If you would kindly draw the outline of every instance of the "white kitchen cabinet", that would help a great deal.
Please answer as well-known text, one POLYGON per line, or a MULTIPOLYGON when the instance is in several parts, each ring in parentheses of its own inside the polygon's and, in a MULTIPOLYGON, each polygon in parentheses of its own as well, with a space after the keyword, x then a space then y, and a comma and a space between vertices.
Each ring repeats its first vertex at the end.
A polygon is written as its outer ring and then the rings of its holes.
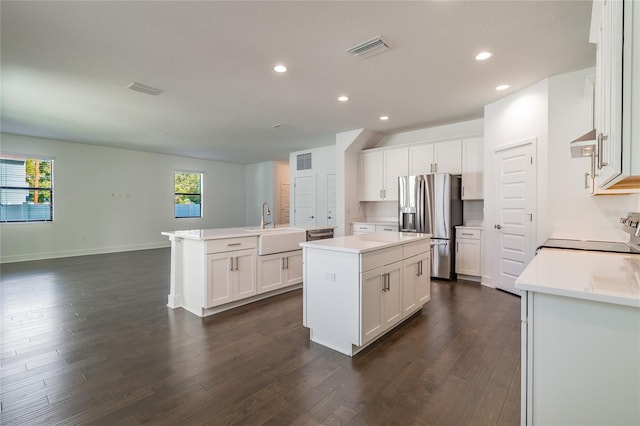
POLYGON ((402 319, 402 262, 397 262, 365 272, 361 274, 362 306, 361 319, 362 323, 360 339, 361 345, 366 344, 376 337, 396 324, 402 319))
POLYGON ((451 140, 442 142, 420 145, 411 146, 409 149, 409 175, 415 175, 435 173, 441 173, 462 174, 462 140, 451 140))
POLYGON ((258 294, 264 293, 292 285, 298 284, 302 282, 302 249, 293 251, 262 256, 258 256, 258 294))
POLYGON ((477 229, 472 229, 464 227, 456 227, 456 258, 455 262, 457 274, 475 277, 481 276, 481 230, 477 229))
MULTIPOLYGON (((310 329, 310 337, 313 342, 323 345, 350 356, 356 354, 375 340, 409 317, 403 310, 403 291, 409 284, 405 282, 404 271, 410 264, 416 265, 412 270, 416 270, 419 260, 416 256, 429 255, 430 238, 420 234, 381 232, 370 235, 356 235, 340 237, 336 240, 322 240, 302 243, 304 260, 303 324, 310 329), (411 258, 412 262, 404 263, 411 258)), ((417 303, 412 312, 419 310, 428 301, 430 277, 428 268, 429 262, 423 262, 423 279, 416 281, 411 277, 417 303)))
POLYGON ((430 252, 426 251, 418 255, 403 260, 403 277, 402 306, 403 318, 410 316, 422 307, 426 303, 430 300, 430 252))
POLYGON ((638 188, 640 181, 640 123, 637 119, 640 109, 640 3, 633 1, 598 0, 593 3, 591 36, 590 41, 597 44, 594 118, 597 142, 596 147, 596 187, 604 189, 617 189, 638 188))
POLYGON ((360 155, 360 201, 397 201, 398 197, 398 177, 408 175, 408 147, 379 150, 375 150, 363 151, 360 155))
POLYGON ((390 232, 398 232, 399 229, 397 224, 375 224, 375 232, 379 232, 383 231, 390 232))
POLYGON ((482 137, 476 138, 464 139, 462 142, 462 179, 461 198, 464 200, 480 200, 484 198, 483 186, 484 174, 484 146, 482 137))
POLYGON ((207 254, 207 308, 220 305, 252 296, 257 294, 256 275, 256 265, 257 251, 253 249, 214 254, 207 254))

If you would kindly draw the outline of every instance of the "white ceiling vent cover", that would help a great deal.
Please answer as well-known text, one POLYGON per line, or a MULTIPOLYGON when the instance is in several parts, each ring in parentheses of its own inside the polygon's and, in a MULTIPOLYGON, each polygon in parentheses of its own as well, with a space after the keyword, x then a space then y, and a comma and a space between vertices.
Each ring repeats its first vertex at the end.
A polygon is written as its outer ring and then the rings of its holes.
POLYGON ((164 92, 164 90, 145 85, 140 83, 134 82, 133 82, 127 86, 129 89, 156 96, 164 92))
POLYGON ((361 60, 385 51, 390 49, 390 45, 379 36, 371 39, 358 45, 352 47, 345 51, 357 59, 361 60))

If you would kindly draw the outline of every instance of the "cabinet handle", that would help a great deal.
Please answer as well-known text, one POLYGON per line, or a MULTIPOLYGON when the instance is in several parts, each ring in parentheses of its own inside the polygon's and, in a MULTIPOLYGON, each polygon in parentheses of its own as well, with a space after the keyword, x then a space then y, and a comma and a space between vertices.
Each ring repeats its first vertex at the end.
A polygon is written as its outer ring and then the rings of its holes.
POLYGON ((379 194, 379 198, 381 198, 382 200, 383 196, 383 191, 384 190, 380 189, 379 194))
POLYGON ((281 269, 284 270, 285 268, 285 258, 281 258, 281 269))
POLYGON ((462 232, 461 235, 466 235, 473 236, 473 234, 471 233, 466 233, 462 232))
POLYGON ((437 173, 438 171, 438 163, 434 163, 434 172, 437 173))
POLYGON ((286 269, 288 269, 288 257, 284 258, 286 259, 286 269))
POLYGON ((459 251, 459 242, 456 242, 456 253, 460 252, 459 251))
POLYGON ((239 269, 239 268, 238 259, 239 259, 236 255, 235 260, 235 270, 238 271, 239 269))
POLYGON ((464 196, 465 194, 465 188, 463 184, 462 188, 462 192, 461 195, 464 196))
POLYGON ((589 172, 585 172, 584 175, 584 189, 589 189, 590 187, 588 181, 588 176, 590 176, 590 174, 589 172))
POLYGON ((417 275, 418 277, 422 275, 422 270, 421 272, 422 266, 422 261, 419 261, 418 264, 418 270, 417 275))
POLYGON ((233 267, 233 257, 231 257, 230 259, 229 257, 230 263, 230 269, 228 270, 232 271, 234 270, 233 267))
POLYGON ((382 274, 382 291, 385 292, 386 292, 386 278, 387 278, 386 274, 382 274))
POLYGON ((608 140, 608 136, 604 135, 601 133, 599 133, 597 139, 597 158, 598 156, 597 167, 598 169, 602 169, 604 166, 608 166, 609 164, 610 163, 605 163, 603 157, 604 157, 603 152, 603 141, 608 140))
POLYGON ((387 291, 390 291, 390 273, 385 274, 387 275, 387 291))
POLYGON ((230 247, 235 246, 239 246, 242 244, 240 243, 228 243, 227 246, 230 247))

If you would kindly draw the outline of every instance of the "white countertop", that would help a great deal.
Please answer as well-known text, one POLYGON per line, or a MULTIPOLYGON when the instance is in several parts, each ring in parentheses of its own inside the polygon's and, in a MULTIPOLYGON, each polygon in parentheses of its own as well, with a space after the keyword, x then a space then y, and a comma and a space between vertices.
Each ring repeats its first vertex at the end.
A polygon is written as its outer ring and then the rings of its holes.
POLYGON ((343 236, 330 239, 320 240, 300 243, 300 247, 352 253, 363 253, 415 241, 431 239, 431 234, 381 231, 360 235, 343 236))
MULTIPOLYGON (((273 228, 267 227, 264 231, 258 226, 248 226, 244 227, 224 228, 203 229, 183 230, 162 232, 161 235, 178 238, 197 240, 205 240, 257 236, 266 232, 273 232, 273 228)), ((293 227, 285 224, 276 226, 275 230, 280 233, 296 232, 319 229, 333 229, 337 227, 333 226, 301 226, 293 227)))
POLYGON ((520 289, 524 290, 635 307, 640 307, 640 255, 554 249, 544 248, 538 253, 516 281, 515 286, 520 289))
POLYGON ((460 226, 455 226, 456 229, 460 229, 477 230, 483 230, 483 226, 473 225, 458 225, 460 226))

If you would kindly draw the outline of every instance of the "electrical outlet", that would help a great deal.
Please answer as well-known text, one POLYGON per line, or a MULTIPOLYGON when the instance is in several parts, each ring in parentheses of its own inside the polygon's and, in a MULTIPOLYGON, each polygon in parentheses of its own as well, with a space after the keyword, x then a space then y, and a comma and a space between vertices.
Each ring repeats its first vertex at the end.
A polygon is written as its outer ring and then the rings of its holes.
POLYGON ((325 272, 325 280, 330 281, 334 281, 336 280, 336 276, 335 272, 325 272))

